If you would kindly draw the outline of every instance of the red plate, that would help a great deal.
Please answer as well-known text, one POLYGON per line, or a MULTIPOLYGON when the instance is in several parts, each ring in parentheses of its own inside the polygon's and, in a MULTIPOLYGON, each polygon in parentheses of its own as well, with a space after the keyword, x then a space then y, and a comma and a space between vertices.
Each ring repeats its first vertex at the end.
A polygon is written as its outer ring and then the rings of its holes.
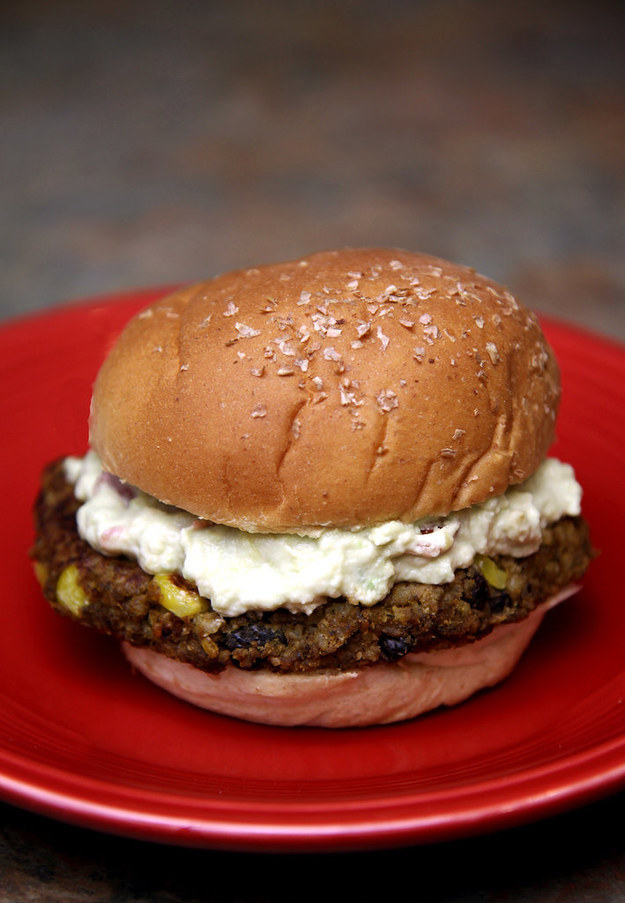
POLYGON ((0 793, 7 801, 77 824, 135 837, 189 845, 265 851, 341 850, 443 840, 517 824, 577 805, 625 786, 625 613, 620 544, 625 518, 625 350, 607 340, 552 321, 544 324, 563 370, 564 398, 555 453, 572 462, 585 489, 584 507, 602 557, 593 565, 580 595, 551 613, 517 670, 505 683, 456 708, 396 726, 338 731, 257 726, 202 712, 174 699, 130 672, 115 643, 55 615, 41 597, 26 555, 32 539, 30 509, 42 464, 57 455, 84 450, 91 382, 112 340, 128 317, 163 291, 152 290, 65 308, 11 323, 0 329, 0 406, 4 435, 1 448, 3 517, 2 626, 0 633, 0 793))

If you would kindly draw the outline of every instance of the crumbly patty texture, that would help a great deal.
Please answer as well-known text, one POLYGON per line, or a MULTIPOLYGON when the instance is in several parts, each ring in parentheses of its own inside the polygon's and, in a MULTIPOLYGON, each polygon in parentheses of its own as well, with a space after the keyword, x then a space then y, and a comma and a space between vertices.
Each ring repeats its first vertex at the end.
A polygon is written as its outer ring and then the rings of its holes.
MULTIPOLYGON (((493 559, 499 571, 505 571, 505 588, 499 589, 489 583, 476 565, 456 572, 454 581, 440 586, 398 582, 384 599, 372 607, 355 605, 343 599, 329 599, 310 615, 291 613, 282 609, 272 612, 253 612, 223 620, 204 600, 196 613, 181 617, 165 606, 162 585, 134 562, 123 557, 107 557, 94 550, 78 536, 75 514, 80 504, 59 460, 46 468, 35 508, 36 540, 31 554, 45 595, 55 609, 95 629, 137 646, 144 646, 205 671, 219 671, 229 662, 243 669, 260 668, 285 672, 302 672, 328 668, 346 670, 382 661, 396 661, 410 652, 437 650, 465 644, 487 635, 496 625, 522 620, 542 601, 582 576, 594 555, 584 519, 566 517, 544 530, 542 545, 536 553, 520 560, 504 555, 493 559)), ((171 585, 186 591, 186 599, 197 597, 196 588, 175 574, 170 576, 171 585)))

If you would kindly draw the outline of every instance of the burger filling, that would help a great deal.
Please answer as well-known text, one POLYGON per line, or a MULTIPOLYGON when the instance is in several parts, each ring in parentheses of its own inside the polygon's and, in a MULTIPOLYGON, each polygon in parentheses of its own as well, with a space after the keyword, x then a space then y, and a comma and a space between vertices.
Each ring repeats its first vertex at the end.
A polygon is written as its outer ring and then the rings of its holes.
POLYGON ((429 518, 410 525, 397 521, 357 530, 318 529, 298 535, 248 533, 203 521, 183 511, 165 505, 103 472, 94 452, 55 463, 47 469, 36 509, 37 539, 33 550, 36 572, 53 607, 96 629, 211 671, 232 663, 244 668, 261 667, 284 671, 349 668, 379 661, 394 661, 411 652, 446 648, 479 639, 499 624, 524 619, 537 605, 583 574, 593 555, 585 522, 580 516, 581 491, 570 466, 549 458, 529 480, 482 504, 439 518, 429 518))
POLYGON ((125 555, 136 560, 150 574, 177 572, 194 585, 201 596, 210 599, 213 610, 225 617, 235 617, 252 610, 268 611, 280 608, 309 614, 328 597, 342 597, 361 605, 376 605, 398 581, 439 585, 452 581, 457 570, 471 566, 477 555, 525 557, 539 549, 543 529, 563 516, 580 515, 581 489, 570 466, 548 458, 530 479, 502 495, 445 517, 421 520, 411 524, 393 521, 370 527, 352 530, 319 528, 301 535, 252 533, 198 519, 184 511, 166 505, 104 472, 94 452, 81 459, 67 459, 64 467, 81 505, 77 514, 78 533, 95 549, 106 555, 125 555))

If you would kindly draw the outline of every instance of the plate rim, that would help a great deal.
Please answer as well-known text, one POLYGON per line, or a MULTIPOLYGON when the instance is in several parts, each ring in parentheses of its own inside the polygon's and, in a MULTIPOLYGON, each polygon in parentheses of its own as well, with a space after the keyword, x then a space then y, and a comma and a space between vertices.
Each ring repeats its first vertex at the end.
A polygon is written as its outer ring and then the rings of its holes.
MULTIPOLYGON (((481 793, 483 799, 499 789, 538 783, 533 793, 517 796, 515 803, 503 798, 495 805, 485 802, 463 809, 462 813, 414 814, 415 800, 410 794, 398 807, 397 800, 387 797, 367 806, 368 817, 347 824, 323 821, 313 823, 301 816, 296 820, 264 821, 236 820, 232 818, 232 804, 223 807, 228 817, 165 814, 153 815, 146 811, 70 795, 0 774, 0 787, 6 802, 78 826, 136 839, 222 850, 260 852, 323 852, 371 849, 443 842, 514 827, 558 814, 571 808, 594 802, 622 788, 625 778, 624 736, 606 742, 588 751, 559 759, 549 765, 523 770, 512 783, 501 778, 488 782, 476 782, 475 787, 445 791, 445 796, 481 793), (556 774, 566 776, 582 762, 613 757, 617 759, 609 768, 594 772, 584 780, 563 780, 556 789, 551 781, 547 792, 540 785, 556 774), (392 809, 394 813, 381 820, 374 815, 381 809, 392 809)), ((355 813, 362 813, 361 803, 353 806, 355 813)), ((249 805, 240 803, 241 810, 249 813, 249 805)), ((320 812, 327 812, 327 806, 320 805, 320 812)), ((68 772, 58 769, 64 778, 68 772)), ((341 809, 347 808, 342 800, 341 809)))

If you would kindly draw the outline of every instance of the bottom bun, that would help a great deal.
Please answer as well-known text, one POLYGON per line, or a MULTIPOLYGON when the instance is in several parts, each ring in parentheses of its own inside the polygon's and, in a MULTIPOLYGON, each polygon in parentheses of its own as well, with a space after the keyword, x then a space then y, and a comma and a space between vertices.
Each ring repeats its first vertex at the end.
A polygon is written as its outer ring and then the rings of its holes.
POLYGON ((479 690, 496 684, 509 675, 519 660, 548 610, 578 590, 572 585, 542 604, 523 621, 499 626, 481 640, 455 648, 434 652, 409 654, 396 663, 382 663, 351 671, 320 671, 308 673, 278 673, 266 671, 246 671, 230 665, 219 673, 211 674, 148 649, 122 644, 123 651, 130 663, 149 680, 179 698, 205 709, 258 723, 286 726, 348 727, 390 723, 410 719, 440 706, 460 703, 479 690))

